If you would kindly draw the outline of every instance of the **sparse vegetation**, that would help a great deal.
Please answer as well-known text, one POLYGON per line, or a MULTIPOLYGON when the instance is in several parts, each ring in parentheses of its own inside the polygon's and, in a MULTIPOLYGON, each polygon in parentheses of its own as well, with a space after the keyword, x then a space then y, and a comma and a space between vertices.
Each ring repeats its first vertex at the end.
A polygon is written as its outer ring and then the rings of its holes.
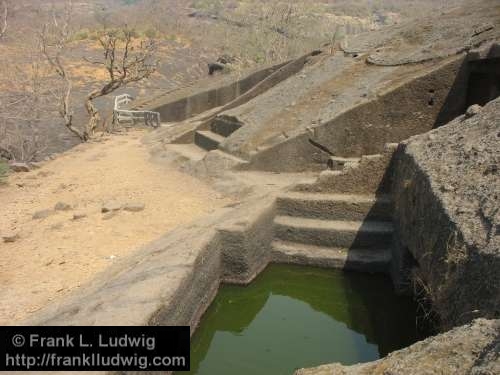
MULTIPOLYGON (((150 87, 172 89, 206 75, 208 63, 225 54, 235 58, 230 68, 236 71, 261 64, 267 64, 289 59, 317 48, 328 42, 337 43, 345 33, 354 33, 398 21, 401 17, 410 15, 409 9, 417 9, 421 12, 436 5, 428 0, 417 1, 403 0, 383 0, 375 2, 364 0, 359 2, 316 0, 281 1, 245 0, 193 0, 188 2, 179 0, 112 0, 102 2, 91 0, 73 2, 71 19, 66 21, 68 0, 55 0, 47 2, 0 0, 0 55, 4 68, 0 77, 0 128, 7 127, 10 134, 14 129, 19 132, 9 140, 15 144, 7 148, 17 157, 31 158, 35 144, 45 150, 45 141, 56 150, 86 139, 98 128, 105 129, 100 120, 96 120, 94 110, 98 113, 110 107, 110 100, 96 99, 105 95, 95 94, 109 84, 114 87, 118 81, 134 90, 147 94, 150 87), (155 46, 155 53, 161 60, 152 83, 149 79, 151 72, 140 80, 111 78, 106 65, 106 53, 101 40, 106 35, 116 35, 117 54, 122 54, 126 38, 123 29, 133 42, 134 54, 152 40, 155 46), (61 145, 61 122, 71 133, 64 136, 73 139, 61 145), (93 119, 88 130, 86 123, 87 113, 93 119)), ((4 138, 0 143, 5 146, 4 138)))
POLYGON ((6 179, 9 168, 6 162, 0 158, 0 184, 4 184, 6 179))
POLYGON ((68 70, 62 60, 66 51, 70 36, 70 27, 72 16, 72 2, 69 1, 60 16, 54 10, 52 16, 52 22, 43 26, 43 28, 39 35, 40 47, 43 55, 51 68, 59 79, 60 84, 51 91, 57 102, 58 112, 64 122, 64 126, 83 141, 87 140, 86 134, 73 125, 73 114, 71 102, 71 95, 73 84, 68 74, 68 70))

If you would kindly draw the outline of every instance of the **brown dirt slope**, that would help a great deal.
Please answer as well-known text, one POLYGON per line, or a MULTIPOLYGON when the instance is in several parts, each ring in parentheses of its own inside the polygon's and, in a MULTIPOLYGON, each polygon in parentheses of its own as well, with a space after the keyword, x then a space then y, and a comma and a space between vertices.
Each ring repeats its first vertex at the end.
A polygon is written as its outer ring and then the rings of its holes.
POLYGON ((149 161, 149 151, 139 142, 143 132, 132 132, 125 135, 116 135, 88 144, 79 145, 41 168, 28 173, 10 175, 7 186, 0 186, 0 237, 14 237, 14 242, 6 242, 0 238, 0 324, 13 324, 41 308, 50 302, 55 301, 94 278, 97 273, 105 270, 116 261, 175 227, 193 220, 228 202, 203 183, 168 167, 161 167, 149 161), (115 215, 101 213, 103 205, 108 202, 115 202, 120 205, 144 205, 144 209, 139 211, 121 209, 115 215), (71 209, 58 211, 53 208, 59 202, 70 205, 71 209), (43 218, 34 219, 36 213, 43 218))

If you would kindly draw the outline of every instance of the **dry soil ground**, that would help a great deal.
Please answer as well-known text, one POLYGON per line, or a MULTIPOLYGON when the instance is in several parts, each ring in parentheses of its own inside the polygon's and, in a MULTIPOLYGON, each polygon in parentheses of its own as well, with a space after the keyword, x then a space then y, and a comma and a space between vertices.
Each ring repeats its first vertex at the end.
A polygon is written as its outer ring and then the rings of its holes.
POLYGON ((39 170, 9 176, 8 185, 0 186, 0 235, 18 234, 19 238, 11 243, 0 241, 0 324, 14 324, 49 303, 59 298, 88 281, 98 272, 104 271, 110 264, 176 226, 188 222, 230 202, 198 180, 170 168, 153 164, 149 160, 149 152, 140 142, 142 132, 135 131, 122 135, 114 135, 92 143, 80 145, 44 165, 39 170), (136 202, 145 205, 144 211, 131 212, 121 209, 115 216, 101 213, 102 205, 110 201, 123 205, 136 202), (52 210, 59 201, 71 205, 71 209, 66 211, 52 210), (42 219, 33 219, 33 213, 51 209, 50 215, 42 219), (76 220, 73 215, 82 213, 87 216, 76 220))

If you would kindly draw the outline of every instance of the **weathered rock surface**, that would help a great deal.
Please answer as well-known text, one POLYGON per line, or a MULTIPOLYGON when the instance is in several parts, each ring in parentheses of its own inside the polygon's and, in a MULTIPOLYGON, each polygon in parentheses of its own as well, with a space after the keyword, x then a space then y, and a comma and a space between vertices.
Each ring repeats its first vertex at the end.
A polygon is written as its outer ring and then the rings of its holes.
POLYGON ((453 327, 479 317, 496 318, 500 315, 500 97, 486 105, 472 117, 461 116, 447 125, 426 134, 412 137, 396 162, 394 192, 397 241, 395 257, 401 258, 395 276, 403 269, 405 262, 413 263, 409 277, 423 285, 430 294, 433 306, 440 317, 443 328, 453 327))
POLYGON ((500 360, 498 355, 500 328, 500 320, 477 319, 470 324, 453 329, 443 334, 435 336, 419 342, 407 348, 389 354, 386 358, 373 362, 351 366, 344 366, 340 364, 325 365, 315 368, 298 370, 295 375, 412 375, 467 375, 472 374, 491 375, 500 373, 500 360))
POLYGON ((358 35, 350 38, 344 42, 342 46, 344 51, 351 54, 369 53, 368 61, 373 64, 385 66, 393 66, 411 63, 416 63, 449 56, 468 50, 484 42, 500 36, 500 29, 498 25, 498 18, 499 13, 498 4, 495 0, 484 0, 480 1, 468 1, 461 7, 443 9, 434 13, 423 19, 409 21, 396 27, 388 28, 358 35))

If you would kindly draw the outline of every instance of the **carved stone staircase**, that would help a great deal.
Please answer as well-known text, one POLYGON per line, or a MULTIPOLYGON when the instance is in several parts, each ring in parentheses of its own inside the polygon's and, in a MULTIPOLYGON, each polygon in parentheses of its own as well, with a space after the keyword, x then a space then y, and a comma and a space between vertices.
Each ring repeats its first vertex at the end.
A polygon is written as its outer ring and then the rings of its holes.
POLYGON ((391 199, 385 195, 380 196, 291 192, 277 198, 277 215, 274 221, 274 228, 275 238, 272 244, 273 260, 280 263, 297 263, 372 272, 386 272, 390 263, 390 246, 393 230, 391 220, 391 199))
POLYGON ((328 170, 322 172, 316 182, 309 184, 298 184, 290 191, 278 197, 276 203, 277 214, 274 220, 274 238, 272 244, 273 261, 280 263, 295 263, 371 272, 388 272, 391 261, 391 244, 393 235, 392 214, 392 204, 390 192, 390 168, 393 153, 397 148, 397 144, 387 144, 384 153, 380 155, 370 155, 359 158, 344 158, 332 157, 333 163, 328 170))

